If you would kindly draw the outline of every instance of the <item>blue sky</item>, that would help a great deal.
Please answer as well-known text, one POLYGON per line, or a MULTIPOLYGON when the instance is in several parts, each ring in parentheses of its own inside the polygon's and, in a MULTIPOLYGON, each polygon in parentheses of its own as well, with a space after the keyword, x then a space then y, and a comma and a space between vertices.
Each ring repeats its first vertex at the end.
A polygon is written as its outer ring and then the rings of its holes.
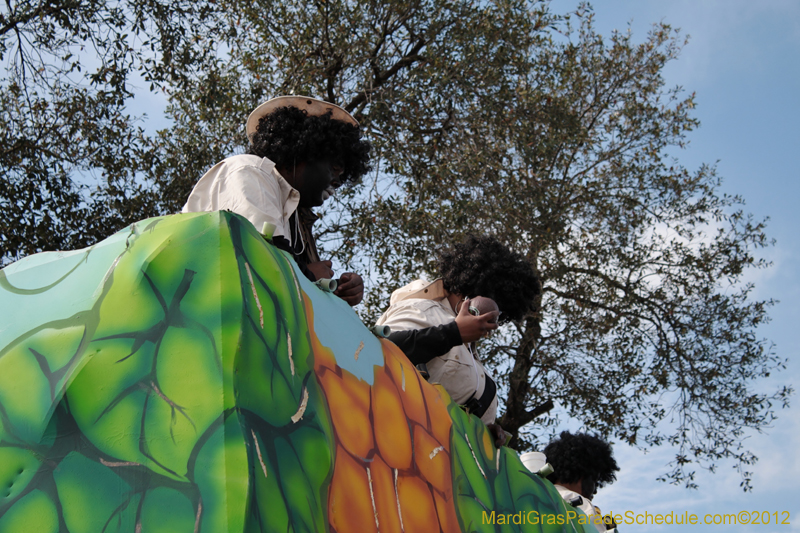
MULTIPOLYGON (((769 217, 767 232, 777 243, 763 255, 774 262, 770 269, 748 273, 747 279, 756 283, 755 298, 780 300, 771 312, 772 322, 760 328, 759 333, 775 342, 778 355, 789 360, 788 369, 757 384, 760 390, 773 390, 785 384, 800 386, 800 365, 797 361, 800 314, 799 295, 800 225, 800 172, 796 158, 800 147, 800 0, 661 0, 614 0, 593 3, 598 31, 605 36, 615 29, 625 31, 630 21, 635 42, 643 41, 652 23, 663 21, 691 36, 679 59, 665 69, 666 86, 678 85, 697 94, 695 114, 702 124, 690 137, 691 146, 677 154, 681 163, 691 170, 703 163, 717 163, 718 172, 724 179, 722 191, 743 196, 746 209, 758 219, 769 217)), ((615 443, 615 454, 621 467, 617 482, 599 492, 594 502, 606 512, 695 513, 701 522, 706 514, 752 511, 775 513, 782 522, 788 511, 790 525, 776 525, 773 513, 769 525, 731 526, 620 525, 620 531, 653 532, 678 528, 682 531, 800 531, 800 428, 796 406, 778 412, 779 420, 763 434, 751 435, 744 444, 758 456, 751 494, 741 492, 739 475, 730 464, 721 463, 716 473, 698 472, 699 490, 688 490, 654 480, 672 456, 670 448, 656 449, 646 453, 615 443)), ((560 14, 574 9, 578 2, 570 0, 553 0, 550 8, 560 14)))

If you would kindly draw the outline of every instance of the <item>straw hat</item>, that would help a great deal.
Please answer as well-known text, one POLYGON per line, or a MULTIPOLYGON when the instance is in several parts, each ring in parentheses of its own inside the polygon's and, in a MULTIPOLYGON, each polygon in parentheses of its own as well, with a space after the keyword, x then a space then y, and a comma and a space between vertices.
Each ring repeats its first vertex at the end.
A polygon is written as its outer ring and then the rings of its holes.
POLYGON ((260 119, 280 107, 293 106, 306 111, 309 116, 320 116, 330 111, 333 119, 345 122, 353 125, 357 127, 359 125, 353 116, 342 108, 334 104, 310 97, 300 96, 279 96, 263 103, 256 108, 249 116, 246 123, 246 132, 249 137, 257 130, 258 124, 260 119))

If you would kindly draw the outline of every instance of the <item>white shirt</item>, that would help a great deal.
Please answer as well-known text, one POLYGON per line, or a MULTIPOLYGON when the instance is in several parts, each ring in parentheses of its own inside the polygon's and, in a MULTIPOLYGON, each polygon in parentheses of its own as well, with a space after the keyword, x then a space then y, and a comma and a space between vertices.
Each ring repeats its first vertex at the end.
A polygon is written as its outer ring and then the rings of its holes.
POLYGON ((598 514, 591 500, 587 498, 583 497, 579 494, 555 483, 555 486, 562 498, 568 503, 573 500, 579 497, 582 499, 582 504, 576 507, 582 510, 589 520, 595 527, 599 533, 604 533, 607 531, 606 526, 602 519, 602 515, 598 514))
MULTIPOLYGON (((390 306, 376 323, 380 325, 389 325, 393 330, 400 331, 426 328, 450 323, 455 320, 456 314, 448 300, 441 280, 430 282, 423 280, 417 280, 393 292, 390 301, 390 306)), ((483 394, 485 387, 485 370, 477 356, 472 353, 467 345, 463 344, 452 348, 446 355, 433 358, 427 364, 431 382, 441 384, 456 403, 463 404, 474 395, 477 399, 483 394)), ((497 396, 496 394, 489 407, 480 419, 486 424, 495 423, 497 408, 497 396)))
POLYGON ((289 219, 298 207, 300 195, 280 174, 271 160, 253 155, 242 154, 230 157, 217 164, 203 175, 193 189, 181 212, 199 212, 227 210, 243 216, 253 224, 257 231, 262 232, 265 223, 273 224, 274 228, 273 236, 282 236, 294 245, 294 240, 290 230, 289 219))

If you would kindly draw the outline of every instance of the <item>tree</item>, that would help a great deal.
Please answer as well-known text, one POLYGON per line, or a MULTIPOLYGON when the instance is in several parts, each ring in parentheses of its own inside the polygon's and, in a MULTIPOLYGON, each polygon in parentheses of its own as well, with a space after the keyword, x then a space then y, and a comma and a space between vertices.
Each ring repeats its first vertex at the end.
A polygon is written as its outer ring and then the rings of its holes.
POLYGON ((755 381, 784 366, 768 340, 757 338, 756 331, 773 302, 752 300, 752 285, 741 280, 745 269, 768 267, 755 253, 769 244, 763 225, 742 211, 743 199, 719 193, 720 179, 710 165, 691 172, 671 156, 698 124, 692 116, 693 96, 665 87, 660 73, 667 62, 676 58, 681 46, 680 35, 665 24, 655 25, 643 44, 635 45, 630 34, 615 33, 606 42, 592 28, 592 12, 584 6, 573 15, 578 28, 565 21, 563 31, 528 51, 529 64, 498 92, 500 105, 481 98, 482 105, 458 109, 459 143, 438 142, 439 136, 423 134, 419 146, 437 146, 434 155, 421 150, 403 173, 400 187, 386 195, 374 194, 344 233, 379 259, 387 248, 404 259, 387 258, 376 265, 382 280, 407 280, 420 269, 431 271, 431 258, 420 242, 443 244, 475 231, 495 233, 534 263, 545 285, 541 309, 484 345, 503 384, 504 412, 500 424, 515 435, 511 446, 528 450, 544 427, 556 425, 557 418, 540 417, 555 402, 590 429, 644 447, 668 443, 677 448, 673 468, 662 479, 691 486, 697 464, 713 469, 719 460, 731 459, 741 473, 744 490, 750 489, 748 468, 757 458, 741 444, 748 430, 758 431, 774 419, 773 404, 785 406, 792 391, 787 387, 772 393, 755 392, 755 381))
POLYGON ((0 59, 4 66, 0 86, 0 190, 0 265, 37 251, 75 248, 89 245, 111 232, 155 211, 155 196, 136 174, 149 170, 149 141, 134 117, 126 114, 126 104, 133 95, 132 83, 143 80, 151 83, 151 91, 167 80, 172 86, 181 81, 172 67, 177 62, 190 66, 197 58, 192 44, 205 35, 215 35, 215 8, 213 3, 145 1, 72 0, 6 2, 0 10, 0 59))
POLYGON ((565 19, 549 13, 547 5, 521 0, 434 0, 374 2, 320 1, 312 3, 227 0, 207 19, 220 33, 186 32, 179 53, 144 64, 149 76, 168 93, 173 127, 143 141, 127 175, 140 178, 129 197, 150 214, 177 212, 197 179, 218 159, 244 149, 243 117, 260 102, 279 93, 311 94, 339 104, 355 114, 373 143, 375 171, 363 183, 343 191, 325 213, 319 239, 329 255, 368 277, 368 296, 361 314, 370 323, 385 308, 390 290, 432 268, 435 250, 470 232, 492 232, 531 260, 545 284, 541 307, 482 346, 500 383, 504 427, 514 434, 513 447, 529 449, 559 422, 548 410, 555 403, 594 431, 644 447, 668 443, 676 447, 675 469, 663 478, 692 486, 693 467, 731 458, 749 487, 747 468, 756 458, 740 445, 745 432, 760 430, 774 418, 773 402, 786 405, 791 389, 764 395, 753 390, 758 379, 783 366, 769 342, 755 335, 772 301, 754 301, 741 277, 746 268, 767 267, 755 254, 769 243, 762 224, 742 211, 742 199, 721 194, 713 166, 690 172, 672 157, 698 123, 692 115, 693 96, 663 87, 662 67, 680 53, 680 35, 661 23, 638 46, 627 33, 604 40, 592 29, 592 11, 584 6, 565 19))
POLYGON ((261 102, 277 94, 312 94, 343 106, 357 117, 375 147, 377 173, 393 176, 405 170, 402 154, 416 135, 437 131, 455 144, 460 134, 453 126, 456 108, 477 104, 480 96, 487 97, 505 81, 505 72, 519 63, 549 18, 543 6, 516 1, 481 4, 466 0, 432 0, 376 2, 244 2, 233 0, 226 4, 230 19, 224 54, 206 55, 202 66, 192 66, 200 75, 185 74, 187 81, 172 97, 170 111, 177 125, 160 137, 160 165, 155 173, 159 188, 166 190, 163 207, 168 211, 179 209, 198 177, 216 160, 246 147, 242 118, 261 102))

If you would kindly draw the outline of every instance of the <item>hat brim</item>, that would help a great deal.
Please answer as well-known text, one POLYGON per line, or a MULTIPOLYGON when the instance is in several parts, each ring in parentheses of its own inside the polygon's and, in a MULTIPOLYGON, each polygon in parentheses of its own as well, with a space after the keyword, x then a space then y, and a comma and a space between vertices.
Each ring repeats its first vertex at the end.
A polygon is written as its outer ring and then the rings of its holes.
POLYGON ((272 112, 276 109, 282 107, 293 106, 306 111, 309 116, 320 116, 330 111, 332 119, 341 121, 352 125, 358 127, 359 124, 352 115, 337 105, 310 97, 298 96, 280 96, 269 100, 258 106, 249 116, 246 123, 246 132, 249 138, 257 129, 259 120, 272 112))

